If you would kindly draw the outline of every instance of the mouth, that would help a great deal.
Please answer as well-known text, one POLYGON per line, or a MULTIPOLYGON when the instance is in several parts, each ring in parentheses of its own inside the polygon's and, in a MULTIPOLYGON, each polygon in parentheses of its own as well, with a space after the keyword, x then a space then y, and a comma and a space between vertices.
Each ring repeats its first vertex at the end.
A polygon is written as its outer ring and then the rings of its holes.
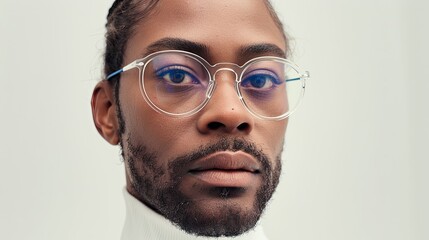
POLYGON ((259 179, 260 171, 260 164, 250 155, 243 152, 218 152, 210 155, 195 162, 191 167, 189 174, 206 185, 214 187, 245 187, 252 186, 259 179))

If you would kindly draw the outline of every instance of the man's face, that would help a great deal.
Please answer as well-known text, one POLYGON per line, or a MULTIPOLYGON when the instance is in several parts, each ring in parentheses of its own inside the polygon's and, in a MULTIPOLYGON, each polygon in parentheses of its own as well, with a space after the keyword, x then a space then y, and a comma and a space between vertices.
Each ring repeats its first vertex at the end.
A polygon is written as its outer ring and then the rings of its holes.
MULTIPOLYGON (((176 223, 186 231, 206 236, 236 235, 246 231, 254 226, 277 185, 280 172, 280 160, 287 120, 279 121, 268 121, 255 118, 245 108, 240 101, 234 89, 235 76, 230 71, 222 71, 216 74, 217 86, 209 103, 198 113, 189 117, 177 118, 156 112, 146 103, 140 91, 138 69, 122 73, 119 93, 120 119, 126 127, 120 137, 126 169, 127 183, 127 190, 138 199, 167 218, 176 223)), ((239 54, 242 49, 258 45, 271 44, 285 51, 285 42, 282 34, 272 19, 263 1, 240 1, 236 0, 206 1, 160 1, 151 15, 137 26, 134 34, 128 41, 124 58, 124 63, 132 62, 150 52, 158 50, 176 49, 192 51, 195 44, 207 46, 204 58, 210 63, 227 62, 242 64, 251 58, 267 55, 278 55, 270 48, 257 48, 244 56, 239 54)))

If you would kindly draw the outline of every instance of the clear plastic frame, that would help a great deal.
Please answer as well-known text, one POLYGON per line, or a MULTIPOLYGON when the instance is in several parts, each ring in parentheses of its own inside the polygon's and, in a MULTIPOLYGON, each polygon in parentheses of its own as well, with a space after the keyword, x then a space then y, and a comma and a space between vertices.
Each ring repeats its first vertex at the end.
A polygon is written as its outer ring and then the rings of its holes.
POLYGON ((140 88, 143 96, 147 103, 156 111, 175 117, 183 117, 190 116, 198 112, 205 107, 212 97, 217 85, 216 78, 226 74, 233 84, 237 96, 248 111, 256 117, 268 120, 282 120, 290 116, 299 105, 304 95, 306 82, 309 77, 309 73, 300 71, 298 67, 287 59, 271 56, 258 57, 250 60, 241 66, 234 63, 217 63, 212 65, 203 58, 195 54, 179 50, 167 50, 153 53, 141 59, 136 60, 123 68, 109 75, 107 80, 125 71, 135 68, 139 68, 140 88))

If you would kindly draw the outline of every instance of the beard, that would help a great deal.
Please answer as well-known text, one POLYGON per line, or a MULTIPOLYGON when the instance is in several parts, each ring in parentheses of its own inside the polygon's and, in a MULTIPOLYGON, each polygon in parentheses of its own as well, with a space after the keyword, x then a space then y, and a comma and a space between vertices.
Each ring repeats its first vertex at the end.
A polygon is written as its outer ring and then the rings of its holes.
POLYGON ((195 235, 216 237, 223 236, 237 236, 251 229, 256 225, 268 202, 272 196, 279 182, 281 168, 280 151, 275 160, 275 168, 266 155, 255 144, 240 138, 222 138, 216 142, 203 146, 187 154, 169 160, 167 168, 158 157, 155 151, 150 151, 145 145, 135 145, 129 134, 124 145, 121 140, 122 154, 128 168, 131 187, 136 198, 169 220, 174 224, 187 232, 195 235), (262 183, 257 190, 253 203, 253 207, 247 209, 235 201, 229 201, 247 189, 235 187, 218 187, 210 189, 210 194, 221 200, 210 212, 200 207, 204 205, 205 198, 195 199, 184 195, 180 188, 182 180, 186 173, 183 169, 194 161, 219 151, 241 151, 251 155, 260 163, 262 183))

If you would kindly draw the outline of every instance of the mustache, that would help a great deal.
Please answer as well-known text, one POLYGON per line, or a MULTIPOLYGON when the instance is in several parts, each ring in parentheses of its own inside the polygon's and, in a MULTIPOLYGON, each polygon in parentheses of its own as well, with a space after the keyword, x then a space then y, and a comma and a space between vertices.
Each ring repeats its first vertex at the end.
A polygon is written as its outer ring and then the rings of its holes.
POLYGON ((191 164, 191 163, 207 156, 216 152, 223 151, 230 151, 234 152, 241 151, 246 153, 252 156, 261 164, 263 172, 268 173, 272 166, 268 156, 254 143, 250 141, 240 138, 224 138, 226 137, 220 139, 216 142, 200 146, 199 148, 189 153, 176 157, 173 161, 169 161, 169 165, 168 167, 171 173, 171 174, 175 174, 177 169, 184 169, 185 166, 191 164))

